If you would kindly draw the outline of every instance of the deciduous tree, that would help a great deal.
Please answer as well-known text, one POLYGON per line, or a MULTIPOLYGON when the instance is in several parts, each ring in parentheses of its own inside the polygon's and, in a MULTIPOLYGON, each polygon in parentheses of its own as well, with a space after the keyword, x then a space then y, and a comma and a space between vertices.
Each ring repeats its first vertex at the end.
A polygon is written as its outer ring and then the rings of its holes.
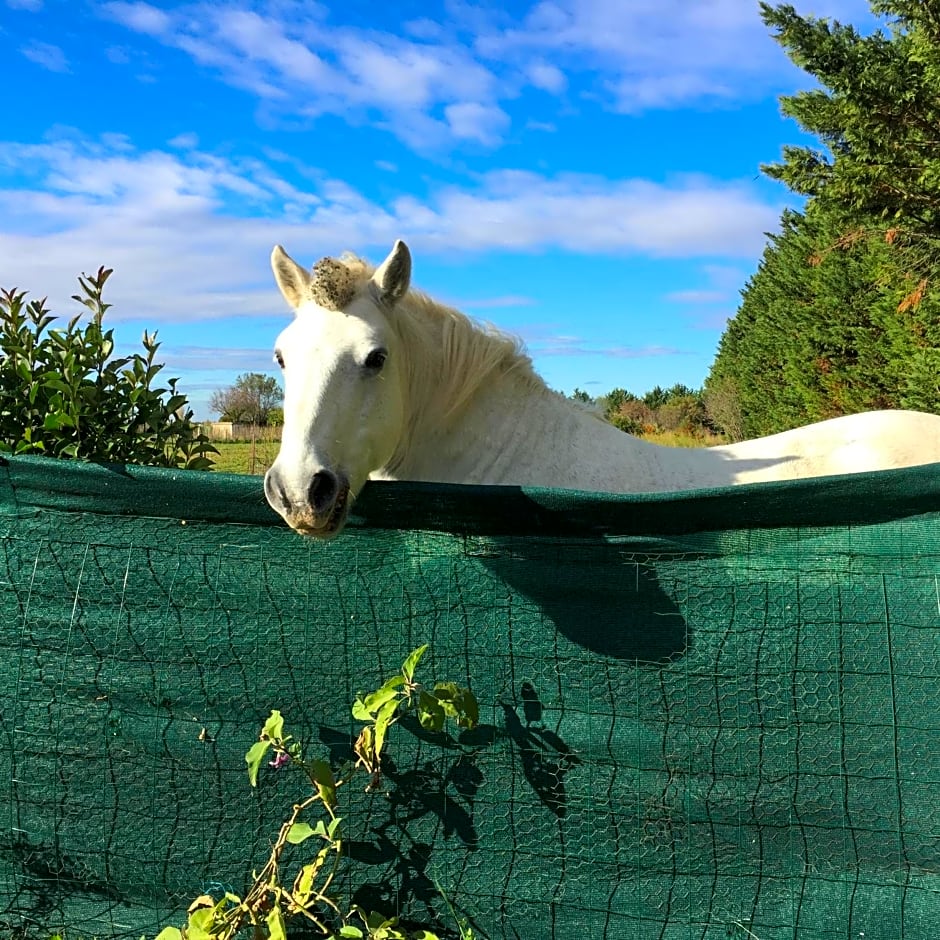
POLYGON ((231 387, 214 392, 209 401, 210 409, 220 415, 221 420, 265 426, 283 400, 283 392, 278 382, 272 377, 259 373, 246 373, 239 376, 231 387))

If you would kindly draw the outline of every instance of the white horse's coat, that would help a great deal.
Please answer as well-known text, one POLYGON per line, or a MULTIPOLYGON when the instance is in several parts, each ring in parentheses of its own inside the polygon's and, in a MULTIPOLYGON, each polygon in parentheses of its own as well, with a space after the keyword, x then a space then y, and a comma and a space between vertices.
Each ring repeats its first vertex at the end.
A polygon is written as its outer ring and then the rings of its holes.
POLYGON ((512 339, 483 329, 455 311, 409 289, 411 262, 407 246, 399 242, 375 274, 359 259, 322 260, 308 273, 277 247, 271 257, 277 283, 297 316, 279 337, 276 353, 285 375, 285 419, 280 454, 264 480, 268 500, 292 527, 308 535, 331 536, 342 528, 350 502, 369 478, 463 483, 532 485, 618 493, 679 490, 867 471, 940 462, 940 416, 902 411, 873 412, 838 418, 756 440, 704 449, 669 448, 645 442, 614 428, 583 407, 546 388, 512 339))

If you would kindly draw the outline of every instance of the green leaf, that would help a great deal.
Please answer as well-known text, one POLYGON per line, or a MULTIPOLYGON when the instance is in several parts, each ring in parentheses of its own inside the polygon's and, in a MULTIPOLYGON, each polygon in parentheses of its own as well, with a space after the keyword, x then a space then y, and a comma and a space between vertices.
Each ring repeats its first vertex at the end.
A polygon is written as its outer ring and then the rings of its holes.
POLYGON ((156 936, 155 940, 182 940, 182 932, 180 929, 173 927, 166 927, 156 936))
POLYGON ((458 711, 455 700, 459 694, 459 688, 456 683, 450 682, 440 682, 435 685, 431 694, 437 699, 443 709, 446 716, 452 718, 457 718, 458 711))
POLYGON ((398 707, 400 700, 396 697, 383 705, 376 716, 375 723, 375 741, 374 748, 376 756, 380 757, 387 731, 393 719, 398 707))
POLYGON ((327 835, 331 841, 336 841, 342 820, 341 817, 337 817, 331 820, 327 828, 327 835))
POLYGON ((45 430, 55 431, 65 427, 72 427, 76 424, 71 416, 62 412, 54 412, 46 414, 43 424, 45 430))
POLYGON ((395 676, 378 689, 362 698, 357 698, 356 702, 353 707, 353 716, 359 720, 369 721, 387 702, 400 697, 399 687, 405 684, 402 676, 395 676))
POLYGON ((258 741, 250 748, 246 754, 245 759, 248 766, 248 773, 251 786, 256 787, 260 767, 272 745, 270 741, 258 741))
POLYGON ((410 685, 413 681, 414 673, 420 661, 429 647, 429 644, 424 644, 412 652, 406 659, 402 667, 402 675, 410 685))
POLYGON ((318 796, 325 805, 332 810, 336 804, 336 783, 334 773, 328 762, 321 759, 313 759, 308 766, 309 771, 317 790, 318 796))
POLYGON ((460 686, 452 682, 439 682, 435 686, 432 694, 438 699, 447 716, 455 720, 459 726, 469 728, 475 727, 479 720, 479 707, 476 698, 468 688, 460 686))
POLYGON ((262 729, 262 736, 275 741, 279 741, 283 739, 283 718, 279 710, 272 710, 270 715, 262 729))
POLYGON ((352 707, 351 711, 354 718, 360 721, 369 721, 373 718, 361 698, 357 698, 352 707))
POLYGON ((460 712, 457 719, 459 725, 471 729, 476 727, 479 723, 479 705, 476 697, 468 688, 462 688, 460 697, 458 701, 458 708, 460 712))
POLYGON ((283 914, 279 905, 275 905, 269 913, 266 919, 270 940, 287 940, 286 929, 283 914))
POLYGON ((188 930, 196 929, 209 930, 212 928, 215 917, 215 909, 210 907, 201 907, 189 914, 188 926, 188 930))
POLYGON ((340 928, 338 936, 341 938, 351 938, 351 940, 360 940, 366 936, 361 929, 353 925, 345 925, 340 928))
POLYGON ((321 866, 317 861, 303 866, 297 876, 293 891, 295 901, 301 906, 305 907, 310 900, 313 893, 313 884, 317 874, 321 866))
POLYGON ((444 725, 445 717, 444 709, 438 699, 423 689, 418 696, 418 718, 422 727, 431 731, 441 731, 444 725))
POLYGON ((201 908, 189 914, 186 932, 186 940, 212 940, 212 931, 215 924, 215 910, 211 908, 201 908))
POLYGON ((71 391, 69 386, 57 373, 47 373, 43 378, 43 386, 47 388, 67 393, 71 391))
POLYGON ((289 843, 295 845, 300 844, 317 833, 307 822, 298 822, 293 824, 287 834, 286 838, 289 843))

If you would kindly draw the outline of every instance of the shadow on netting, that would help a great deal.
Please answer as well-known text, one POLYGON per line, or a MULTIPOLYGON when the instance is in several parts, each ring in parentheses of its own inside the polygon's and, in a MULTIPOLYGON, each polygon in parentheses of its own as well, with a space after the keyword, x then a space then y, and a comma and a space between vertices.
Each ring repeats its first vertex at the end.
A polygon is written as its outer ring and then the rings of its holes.
POLYGON ((508 541, 500 547, 498 538, 492 548, 479 553, 482 565, 549 621, 566 639, 586 650, 614 660, 661 664, 686 653, 689 627, 673 598, 661 585, 657 568, 652 561, 635 560, 617 546, 593 540, 558 545, 533 539, 508 541))
MULTIPOLYGON (((485 724, 454 734, 424 730, 413 716, 404 716, 398 724, 412 739, 408 747, 396 749, 406 757, 384 756, 381 778, 348 814, 368 821, 356 833, 348 832, 343 851, 366 880, 353 890, 351 901, 367 910, 403 912, 402 925, 436 930, 442 938, 456 936, 456 920, 475 926, 464 908, 459 884, 453 897, 445 896, 434 872, 462 870, 470 855, 482 847, 475 817, 481 788, 487 783, 486 771, 504 774, 517 765, 533 794, 550 815, 562 821, 567 813, 566 777, 582 763, 565 741, 542 722, 542 706, 533 685, 524 682, 514 702, 501 702, 503 726, 485 724)), ((330 763, 340 766, 352 759, 352 737, 334 728, 320 727, 320 741, 328 747, 330 763)), ((522 796, 526 813, 536 804, 522 796)))
MULTIPOLYGON (((349 815, 366 821, 344 840, 344 855, 358 868, 357 879, 364 878, 352 891, 351 902, 369 911, 404 912, 401 926, 434 930, 443 938, 458 937, 455 916, 469 920, 456 899, 444 896, 433 871, 446 870, 442 853, 473 853, 480 843, 474 817, 478 792, 485 779, 479 765, 482 754, 505 734, 491 724, 456 733, 425 731, 411 714, 400 719, 396 733, 404 731, 411 740, 392 750, 406 757, 383 756, 381 776, 370 783, 369 791, 352 798, 349 815)), ((328 747, 330 764, 341 766, 353 761, 353 737, 333 728, 320 727, 320 741, 328 747)))

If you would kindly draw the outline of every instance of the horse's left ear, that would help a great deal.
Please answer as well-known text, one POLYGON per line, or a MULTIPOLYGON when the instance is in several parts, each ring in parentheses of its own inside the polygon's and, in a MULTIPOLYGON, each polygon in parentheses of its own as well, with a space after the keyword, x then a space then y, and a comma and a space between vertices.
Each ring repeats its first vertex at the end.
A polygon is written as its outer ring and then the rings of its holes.
POLYGON ((380 297, 385 303, 392 305, 402 298, 409 288, 412 264, 410 251, 405 243, 401 240, 397 240, 390 254, 375 272, 371 280, 380 297))

